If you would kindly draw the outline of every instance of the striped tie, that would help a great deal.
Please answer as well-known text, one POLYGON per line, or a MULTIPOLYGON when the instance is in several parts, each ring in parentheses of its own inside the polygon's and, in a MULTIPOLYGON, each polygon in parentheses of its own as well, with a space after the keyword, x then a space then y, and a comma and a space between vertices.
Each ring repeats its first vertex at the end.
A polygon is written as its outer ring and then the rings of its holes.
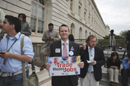
MULTIPOLYGON (((92 53, 92 49, 90 47, 89 57, 91 62, 93 60, 92 53)), ((88 72, 92 72, 93 65, 91 64, 89 64, 88 71, 88 72)))
POLYGON ((63 56, 68 56, 67 51, 67 43, 65 42, 62 44, 64 45, 63 50, 63 56))

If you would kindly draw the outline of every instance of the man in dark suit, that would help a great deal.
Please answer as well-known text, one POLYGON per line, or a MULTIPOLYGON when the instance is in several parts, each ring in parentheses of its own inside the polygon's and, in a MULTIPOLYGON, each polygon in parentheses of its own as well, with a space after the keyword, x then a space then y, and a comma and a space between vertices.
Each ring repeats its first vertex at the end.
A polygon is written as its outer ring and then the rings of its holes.
MULTIPOLYGON (((61 38, 61 40, 56 42, 52 43, 50 47, 50 57, 59 56, 69 56, 70 54, 69 52, 72 52, 74 53, 71 53, 71 56, 75 56, 79 55, 79 45, 75 43, 68 40, 69 33, 70 35, 69 29, 67 25, 61 25, 59 28, 59 34, 61 38), (60 51, 61 52, 56 52, 56 49, 59 49, 60 51), (66 49, 65 47, 66 45, 66 49), (66 52, 68 53, 65 53, 66 52)), ((58 76, 52 77, 52 86, 77 86, 78 84, 78 77, 73 75, 74 76, 58 76)), ((83 68, 84 64, 84 62, 81 62, 77 65, 81 68, 83 68)), ((50 66, 48 63, 46 66, 49 71, 50 66)))
POLYGON ((81 79, 81 86, 99 86, 99 81, 100 81, 102 77, 102 73, 101 66, 105 64, 105 60, 103 50, 99 49, 101 48, 96 47, 96 43, 97 39, 96 36, 92 35, 91 35, 87 38, 86 42, 87 42, 86 48, 81 48, 80 51, 81 59, 84 63, 84 67, 85 68, 81 69, 81 75, 80 73, 81 79))

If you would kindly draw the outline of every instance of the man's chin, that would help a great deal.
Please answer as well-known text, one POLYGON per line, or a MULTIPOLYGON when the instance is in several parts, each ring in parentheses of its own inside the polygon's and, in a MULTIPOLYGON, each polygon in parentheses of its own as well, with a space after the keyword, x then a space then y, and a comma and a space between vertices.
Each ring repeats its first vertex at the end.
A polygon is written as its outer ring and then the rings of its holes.
POLYGON ((1 31, 3 33, 7 33, 5 31, 1 31))
POLYGON ((62 40, 64 40, 69 39, 65 37, 65 39, 63 36, 62 40))

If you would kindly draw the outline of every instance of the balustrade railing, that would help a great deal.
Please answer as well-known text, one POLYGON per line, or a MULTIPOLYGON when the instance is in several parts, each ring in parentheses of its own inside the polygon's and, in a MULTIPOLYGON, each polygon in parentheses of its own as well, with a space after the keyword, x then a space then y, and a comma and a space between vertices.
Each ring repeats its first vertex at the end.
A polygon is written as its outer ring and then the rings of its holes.
MULTIPOLYGON (((98 39, 97 42, 97 46, 103 49, 104 50, 108 48, 109 44, 109 39, 98 39)), ((40 57, 40 54, 41 48, 44 43, 40 43, 37 42, 33 43, 33 47, 35 55, 35 57, 40 57)), ((115 46, 117 50, 119 47, 126 48, 126 46, 125 39, 116 39, 116 43, 115 46)), ((75 39, 75 42, 80 45, 81 48, 83 42, 86 42, 86 39, 75 39)))

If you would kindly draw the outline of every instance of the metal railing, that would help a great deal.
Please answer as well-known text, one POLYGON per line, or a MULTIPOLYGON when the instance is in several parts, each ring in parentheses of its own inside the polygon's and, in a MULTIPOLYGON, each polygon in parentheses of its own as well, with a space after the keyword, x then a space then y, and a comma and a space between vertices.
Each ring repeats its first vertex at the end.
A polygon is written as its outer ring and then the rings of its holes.
MULTIPOLYGON (((110 45, 109 39, 98 39, 97 44, 97 46, 103 49, 104 51, 104 49, 108 49, 108 45, 109 47, 110 45)), ((121 47, 122 48, 126 48, 126 46, 125 39, 115 39, 115 43, 116 42, 114 46, 117 50, 118 49, 121 47)))

